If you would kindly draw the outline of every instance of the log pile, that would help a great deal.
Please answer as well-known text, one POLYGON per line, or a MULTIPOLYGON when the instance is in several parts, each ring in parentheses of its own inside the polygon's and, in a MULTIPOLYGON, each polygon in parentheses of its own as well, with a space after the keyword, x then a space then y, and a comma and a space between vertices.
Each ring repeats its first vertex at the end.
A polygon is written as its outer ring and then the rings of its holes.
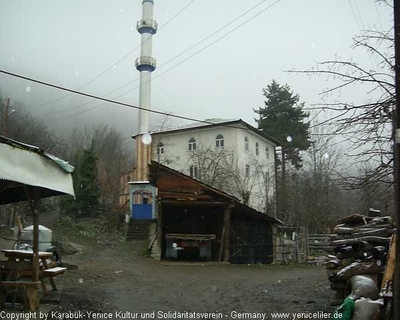
POLYGON ((389 216, 383 217, 378 216, 380 211, 374 210, 370 210, 369 215, 353 215, 338 220, 334 232, 332 239, 335 255, 329 255, 330 260, 326 264, 327 271, 331 289, 335 291, 335 297, 332 302, 332 305, 338 305, 342 303, 346 297, 350 295, 355 300, 366 298, 374 300, 379 299, 379 292, 381 287, 382 275, 385 269, 390 240, 395 231, 393 224, 389 216))

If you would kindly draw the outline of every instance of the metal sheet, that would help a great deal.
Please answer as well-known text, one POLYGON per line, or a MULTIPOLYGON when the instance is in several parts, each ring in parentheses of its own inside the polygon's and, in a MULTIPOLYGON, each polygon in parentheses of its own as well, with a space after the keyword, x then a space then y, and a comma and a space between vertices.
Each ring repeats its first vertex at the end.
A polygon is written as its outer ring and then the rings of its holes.
MULTIPOLYGON (((29 150, 25 150, 20 147, 16 147, 6 144, 0 143, 0 179, 28 185, 35 186, 57 191, 63 193, 75 196, 74 192, 71 174, 63 169, 55 162, 46 156, 42 156, 36 152, 29 150)), ((3 188, 12 187, 12 184, 2 184, 3 188)))

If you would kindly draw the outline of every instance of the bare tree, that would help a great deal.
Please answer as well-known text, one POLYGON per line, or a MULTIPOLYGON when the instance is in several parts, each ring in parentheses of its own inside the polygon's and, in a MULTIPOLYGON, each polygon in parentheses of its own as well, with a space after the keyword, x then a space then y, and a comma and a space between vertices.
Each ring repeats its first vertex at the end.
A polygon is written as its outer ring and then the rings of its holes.
POLYGON ((98 170, 97 175, 98 182, 100 186, 100 203, 109 206, 118 203, 119 189, 119 179, 120 173, 127 168, 127 154, 124 137, 115 128, 111 128, 106 125, 99 125, 90 127, 74 128, 71 134, 65 141, 65 149, 66 157, 72 161, 79 150, 88 150, 92 145, 99 160, 97 166, 98 170))
POLYGON ((257 158, 253 156, 249 156, 244 167, 239 167, 234 151, 227 148, 214 149, 200 144, 193 150, 188 153, 188 162, 182 170, 189 173, 197 179, 203 182, 237 197, 246 205, 251 205, 256 208, 268 213, 272 213, 272 211, 266 211, 274 208, 274 201, 271 195, 273 177, 266 174, 270 168, 266 165, 259 162, 257 158))
POLYGON ((303 226, 307 226, 311 232, 323 232, 333 224, 334 220, 340 216, 341 207, 340 192, 343 188, 341 184, 340 161, 344 154, 335 146, 334 137, 325 135, 325 130, 319 127, 314 130, 315 135, 311 143, 311 147, 304 154, 305 166, 302 176, 302 215, 300 219, 303 226))
POLYGON ((357 209, 360 212, 368 212, 369 208, 379 209, 385 215, 392 215, 394 218, 394 198, 393 189, 387 187, 391 182, 390 178, 385 178, 389 181, 376 181, 371 173, 375 170, 366 164, 359 169, 358 180, 359 188, 355 190, 355 198, 359 199, 357 209))
MULTIPOLYGON (((361 183, 378 181, 392 184, 393 154, 393 144, 394 134, 393 127, 395 103, 394 58, 394 44, 393 29, 386 32, 369 30, 354 38, 353 48, 366 51, 370 56, 372 61, 376 60, 375 70, 365 67, 354 61, 338 58, 320 63, 310 70, 295 70, 289 72, 302 73, 318 76, 326 76, 334 85, 322 92, 322 103, 316 105, 316 109, 328 110, 334 115, 319 125, 330 124, 331 134, 344 137, 352 144, 348 154, 355 162, 373 165, 373 170, 369 171, 367 181, 356 176, 347 182, 356 187, 361 183), (333 93, 342 93, 347 90, 351 91, 357 85, 362 85, 365 90, 365 100, 361 102, 336 101, 333 97, 333 93)), ((379 1, 387 5, 391 5, 386 1, 379 1)))
POLYGON ((45 122, 31 114, 24 105, 11 99, 7 111, 5 107, 6 99, 0 95, 0 116, 2 127, 6 126, 7 130, 2 130, 4 135, 12 139, 40 147, 44 150, 57 155, 59 153, 61 145, 59 140, 48 128, 45 122))
POLYGON ((337 147, 333 137, 325 134, 324 130, 317 126, 314 130, 310 148, 306 151, 302 151, 303 164, 302 168, 298 170, 289 165, 287 169, 286 180, 286 188, 279 196, 285 201, 287 210, 283 212, 279 212, 279 218, 289 224, 299 227, 306 226, 311 233, 326 232, 327 228, 332 227, 335 221, 342 211, 344 206, 343 200, 346 195, 343 191, 341 176, 340 160, 342 156, 342 152, 337 147))
POLYGON ((231 182, 232 174, 232 168, 236 167, 234 160, 234 153, 226 148, 214 149, 198 144, 195 150, 188 153, 189 157, 189 161, 184 170, 188 172, 190 171, 190 167, 196 168, 198 174, 192 174, 192 176, 205 183, 220 189, 225 190, 230 189, 232 181, 231 182))

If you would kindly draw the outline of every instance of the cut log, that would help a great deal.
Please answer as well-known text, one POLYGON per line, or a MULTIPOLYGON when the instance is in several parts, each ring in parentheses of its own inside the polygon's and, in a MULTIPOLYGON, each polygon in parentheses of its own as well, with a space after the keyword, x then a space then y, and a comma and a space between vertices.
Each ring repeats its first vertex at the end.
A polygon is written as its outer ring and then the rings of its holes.
POLYGON ((372 249, 372 253, 375 259, 381 259, 385 256, 386 252, 386 247, 382 246, 377 246, 372 249))
POLYGON ((353 257, 349 257, 351 258, 342 259, 341 261, 342 267, 345 267, 351 264, 355 261, 355 258, 353 257))
POLYGON ((389 216, 386 216, 382 217, 378 217, 374 218, 371 222, 373 223, 380 224, 391 224, 392 222, 392 218, 389 216))
POLYGON ((385 244, 389 243, 390 239, 390 238, 374 236, 366 236, 362 237, 359 237, 351 239, 336 240, 332 242, 332 245, 336 246, 345 245, 351 245, 356 242, 365 241, 380 244, 385 244))
POLYGON ((336 282, 340 281, 338 278, 336 273, 332 273, 334 274, 331 274, 328 276, 328 280, 331 282, 336 282))
POLYGON ((353 235, 354 237, 371 236, 389 237, 393 234, 395 230, 386 228, 378 228, 380 229, 376 229, 360 232, 354 233, 353 235))
POLYGON ((346 247, 341 247, 339 253, 337 255, 338 259, 344 259, 354 257, 354 252, 352 246, 344 246, 346 247))
POLYGON ((341 265, 341 261, 337 259, 333 260, 331 260, 326 263, 326 269, 329 270, 334 270, 338 269, 341 265))
POLYGON ((355 262, 340 270, 337 274, 338 279, 342 280, 346 280, 351 278, 351 277, 355 275, 366 274, 378 274, 382 272, 383 272, 384 268, 378 265, 374 262, 355 262))
POLYGON ((368 243, 369 242, 364 241, 360 241, 352 244, 353 249, 355 252, 364 251, 368 251, 372 250, 373 246, 368 243))
POLYGON ((352 225, 359 224, 364 225, 366 224, 374 218, 363 215, 357 214, 353 214, 355 215, 348 216, 337 220, 337 223, 340 224, 345 223, 343 224, 352 225))
POLYGON ((359 230, 371 228, 393 228, 393 225, 391 224, 380 224, 377 222, 370 222, 370 223, 360 226, 358 226, 353 229, 358 230, 359 230))
MULTIPOLYGON (((347 246, 347 244, 343 244, 339 245, 334 248, 334 252, 339 253, 341 249, 347 246)), ((333 240, 332 243, 333 245, 333 240)))
POLYGON ((372 257, 372 253, 367 251, 359 251, 354 254, 355 259, 362 260, 368 259, 372 257))
POLYGON ((333 231, 339 235, 352 235, 354 232, 354 228, 348 227, 340 227, 336 226, 333 231))

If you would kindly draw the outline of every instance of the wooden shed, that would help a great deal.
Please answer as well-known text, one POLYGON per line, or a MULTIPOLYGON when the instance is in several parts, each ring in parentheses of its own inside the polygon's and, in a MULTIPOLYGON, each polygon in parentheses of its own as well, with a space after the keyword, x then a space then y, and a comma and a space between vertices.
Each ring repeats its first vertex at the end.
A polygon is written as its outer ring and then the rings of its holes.
POLYGON ((158 188, 157 200, 156 231, 157 245, 162 259, 204 260, 223 261, 234 263, 273 263, 273 225, 282 224, 279 220, 257 211, 243 204, 235 197, 215 188, 193 179, 186 175, 153 161, 150 166, 150 183, 158 188))

